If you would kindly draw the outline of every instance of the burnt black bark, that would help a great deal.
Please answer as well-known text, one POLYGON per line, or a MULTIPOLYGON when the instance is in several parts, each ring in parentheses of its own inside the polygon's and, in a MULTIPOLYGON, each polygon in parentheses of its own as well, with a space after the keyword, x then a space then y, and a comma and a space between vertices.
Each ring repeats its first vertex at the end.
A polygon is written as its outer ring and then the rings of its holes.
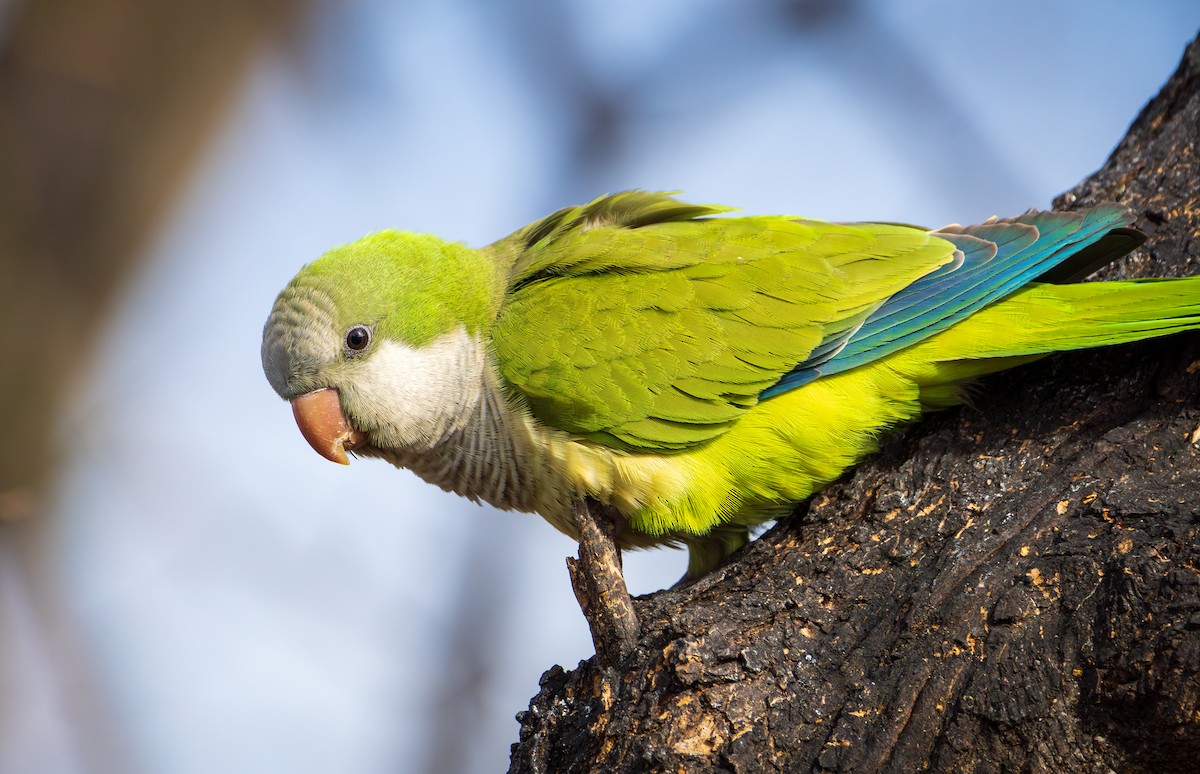
MULTIPOLYGON (((709 576, 688 587, 636 599, 641 637, 618 669, 591 658, 569 673, 555 666, 545 674, 513 748, 511 772, 639 771, 1199 771, 1200 750, 1200 335, 1186 334, 1158 341, 1058 356, 986 381, 975 408, 943 413, 888 441, 882 451, 709 576)), ((1110 277, 1200 274, 1200 38, 1160 94, 1147 105, 1102 170, 1055 202, 1067 209, 1108 199, 1127 203, 1150 238, 1145 248, 1105 272, 1110 277)))

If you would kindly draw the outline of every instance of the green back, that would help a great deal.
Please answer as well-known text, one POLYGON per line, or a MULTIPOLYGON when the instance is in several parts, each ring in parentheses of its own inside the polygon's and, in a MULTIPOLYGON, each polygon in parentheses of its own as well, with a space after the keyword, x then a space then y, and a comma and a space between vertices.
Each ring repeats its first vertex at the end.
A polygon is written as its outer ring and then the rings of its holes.
POLYGON ((784 217, 713 217, 725 208, 684 204, 662 194, 627 192, 551 215, 489 248, 501 263, 512 266, 507 296, 494 329, 494 347, 502 377, 538 419, 549 425, 618 448, 653 451, 683 450, 718 436, 759 401, 759 394, 809 355, 823 340, 858 326, 884 300, 919 277, 954 259, 954 246, 922 229, 890 224, 835 224, 784 217))

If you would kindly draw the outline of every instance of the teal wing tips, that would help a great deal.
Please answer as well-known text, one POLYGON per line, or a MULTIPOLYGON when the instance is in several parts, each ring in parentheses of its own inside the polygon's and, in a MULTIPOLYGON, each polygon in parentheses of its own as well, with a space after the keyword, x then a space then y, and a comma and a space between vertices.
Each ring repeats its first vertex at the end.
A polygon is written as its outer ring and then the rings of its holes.
POLYGON ((1033 280, 1048 281, 1078 276, 1081 271, 1090 272, 1140 244, 1140 232, 1127 228, 1133 216, 1121 205, 1107 204, 1081 212, 1030 212, 1018 217, 966 227, 949 227, 935 233, 955 245, 960 259, 924 276, 886 300, 865 322, 848 336, 824 340, 811 356, 760 395, 765 399, 809 383, 820 376, 834 374, 877 360, 944 330, 1033 280))
POLYGON ((1078 282, 1141 246, 1147 239, 1146 234, 1134 228, 1126 227, 1119 227, 1113 229, 1095 242, 1073 253, 1065 260, 1036 278, 1038 282, 1058 284, 1066 284, 1078 282))

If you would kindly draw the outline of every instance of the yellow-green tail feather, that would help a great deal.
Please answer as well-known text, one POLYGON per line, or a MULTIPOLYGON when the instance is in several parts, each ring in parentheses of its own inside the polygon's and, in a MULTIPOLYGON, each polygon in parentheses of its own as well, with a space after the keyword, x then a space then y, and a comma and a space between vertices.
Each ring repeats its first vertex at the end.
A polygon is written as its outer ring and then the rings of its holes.
POLYGON ((906 359, 940 362, 953 360, 1034 356, 1059 351, 1119 344, 1200 328, 1200 277, 1162 278, 1061 285, 1031 283, 1006 298, 982 310, 953 327, 907 350, 903 355, 906 359))

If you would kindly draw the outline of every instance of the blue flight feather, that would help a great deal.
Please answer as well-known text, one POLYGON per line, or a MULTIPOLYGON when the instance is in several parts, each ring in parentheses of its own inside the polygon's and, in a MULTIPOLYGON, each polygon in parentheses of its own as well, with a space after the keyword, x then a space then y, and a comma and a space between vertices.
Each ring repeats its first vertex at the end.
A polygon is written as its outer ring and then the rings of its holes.
POLYGON ((1082 213, 1030 212, 1019 217, 967 227, 950 227, 937 234, 957 247, 956 260, 927 274, 887 299, 856 329, 841 331, 822 342, 803 362, 758 396, 763 400, 801 386, 822 376, 838 373, 878 359, 946 329, 989 304, 1013 292, 1105 236, 1110 230, 1132 223, 1132 215, 1116 205, 1099 207, 1082 213))

